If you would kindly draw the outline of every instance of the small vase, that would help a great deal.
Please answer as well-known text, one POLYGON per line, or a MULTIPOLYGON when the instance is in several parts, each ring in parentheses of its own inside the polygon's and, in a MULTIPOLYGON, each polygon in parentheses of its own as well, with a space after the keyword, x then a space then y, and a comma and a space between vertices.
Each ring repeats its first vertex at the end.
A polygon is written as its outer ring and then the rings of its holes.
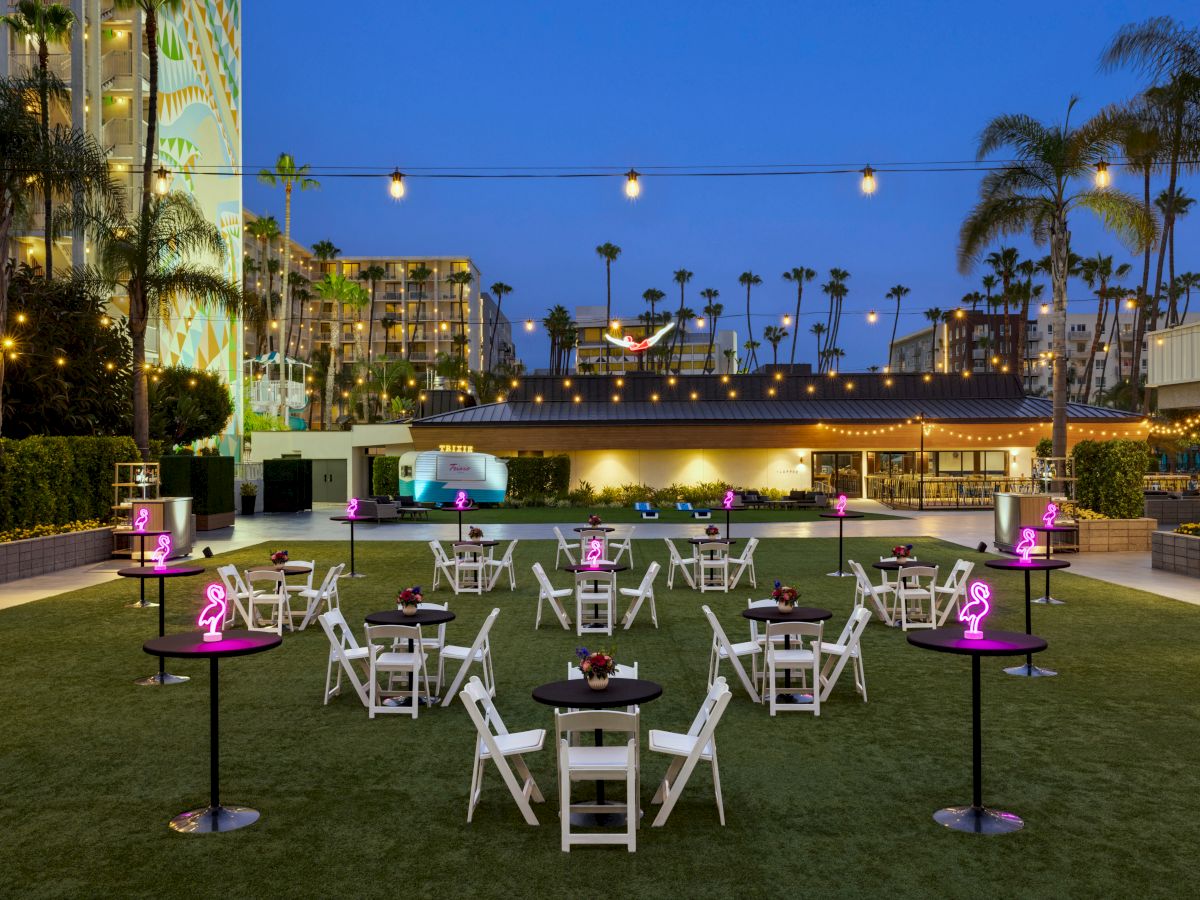
POLYGON ((794 602, 777 601, 777 607, 780 613, 789 614, 793 612, 795 607, 794 602))
POLYGON ((408 604, 404 604, 401 609, 403 614, 410 616, 415 615, 418 611, 417 605, 412 603, 408 604))
POLYGON ((587 678, 587 683, 592 690, 601 691, 607 689, 609 682, 609 677, 605 674, 604 676, 587 678))

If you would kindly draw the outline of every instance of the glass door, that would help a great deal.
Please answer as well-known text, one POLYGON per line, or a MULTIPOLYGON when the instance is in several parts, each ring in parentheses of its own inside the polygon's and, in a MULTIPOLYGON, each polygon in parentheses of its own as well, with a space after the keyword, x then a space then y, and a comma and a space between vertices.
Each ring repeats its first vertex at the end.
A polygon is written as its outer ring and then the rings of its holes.
POLYGON ((813 452, 813 480, 814 490, 819 490, 822 485, 826 485, 835 494, 843 493, 850 497, 861 496, 861 473, 859 469, 860 454, 845 452, 813 452))

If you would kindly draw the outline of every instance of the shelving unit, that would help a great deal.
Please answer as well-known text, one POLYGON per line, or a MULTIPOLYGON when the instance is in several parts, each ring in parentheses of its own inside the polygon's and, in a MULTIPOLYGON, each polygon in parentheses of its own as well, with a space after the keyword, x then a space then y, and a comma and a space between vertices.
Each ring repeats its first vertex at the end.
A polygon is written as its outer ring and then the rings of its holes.
MULTIPOLYGON (((135 502, 143 500, 156 500, 159 496, 159 463, 115 463, 112 513, 117 527, 113 533, 113 556, 133 558, 136 554, 138 542, 132 536, 133 509, 135 502)), ((152 529, 160 529, 162 516, 159 511, 158 522, 151 521, 146 526, 152 529)))

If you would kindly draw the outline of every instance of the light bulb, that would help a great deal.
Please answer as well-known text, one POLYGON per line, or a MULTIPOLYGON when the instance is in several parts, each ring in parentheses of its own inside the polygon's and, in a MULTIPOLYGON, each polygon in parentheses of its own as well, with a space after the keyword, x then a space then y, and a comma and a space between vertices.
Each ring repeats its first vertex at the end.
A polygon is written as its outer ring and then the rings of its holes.
POLYGON ((697 318, 695 321, 695 327, 698 329, 703 329, 705 326, 705 320, 702 318, 697 318))
POLYGON ((155 173, 156 178, 155 183, 155 189, 157 194, 164 195, 168 192, 170 177, 169 171, 164 167, 160 166, 155 173))
POLYGON ((397 169, 392 173, 389 190, 392 198, 399 200, 405 196, 405 187, 402 173, 397 169))
POLYGON ((875 324, 878 319, 878 315, 876 310, 870 310, 867 315, 867 320, 869 324, 875 324))
POLYGON ((876 181, 872 168, 868 165, 862 171, 861 190, 864 194, 869 195, 873 194, 876 189, 876 181))
POLYGON ((615 319, 610 322, 610 331, 616 332, 620 331, 621 327, 620 320, 615 319))
POLYGON ((1048 314, 1050 310, 1049 304, 1045 303, 1040 305, 1040 311, 1042 315, 1048 314))
POLYGON ((1108 164, 1102 160, 1096 164, 1095 181, 1096 188, 1102 189, 1107 188, 1111 183, 1111 175, 1109 171, 1108 164))
POLYGON ((636 199, 640 194, 641 189, 638 180, 638 173, 632 169, 626 174, 627 180, 625 186, 625 190, 626 196, 630 199, 636 199))
POLYGON ((533 320, 528 318, 525 322, 525 330, 528 332, 533 332, 535 325, 533 320))

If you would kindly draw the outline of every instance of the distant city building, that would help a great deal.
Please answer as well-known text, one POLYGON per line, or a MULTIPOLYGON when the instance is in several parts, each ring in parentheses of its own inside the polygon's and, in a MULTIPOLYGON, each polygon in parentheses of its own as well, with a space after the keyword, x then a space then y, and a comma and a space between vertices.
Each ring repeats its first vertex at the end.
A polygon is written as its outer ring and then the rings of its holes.
MULTIPOLYGON (((612 323, 605 320, 605 307, 596 305, 576 306, 575 315, 578 331, 575 368, 577 372, 629 372, 645 370, 652 356, 625 351, 604 339, 605 331, 617 337, 629 336, 636 341, 644 340, 658 328, 650 329, 645 322, 635 318, 614 317, 620 328, 612 331, 612 323)), ((684 374, 702 374, 708 365, 715 374, 734 373, 737 369, 737 336, 734 330, 718 330, 714 337, 709 330, 711 323, 705 321, 703 328, 697 326, 696 320, 692 320, 682 335, 682 343, 676 343, 670 368, 684 374)), ((680 340, 676 327, 666 333, 652 353, 680 340)), ((670 308, 665 303, 663 312, 670 308)))

